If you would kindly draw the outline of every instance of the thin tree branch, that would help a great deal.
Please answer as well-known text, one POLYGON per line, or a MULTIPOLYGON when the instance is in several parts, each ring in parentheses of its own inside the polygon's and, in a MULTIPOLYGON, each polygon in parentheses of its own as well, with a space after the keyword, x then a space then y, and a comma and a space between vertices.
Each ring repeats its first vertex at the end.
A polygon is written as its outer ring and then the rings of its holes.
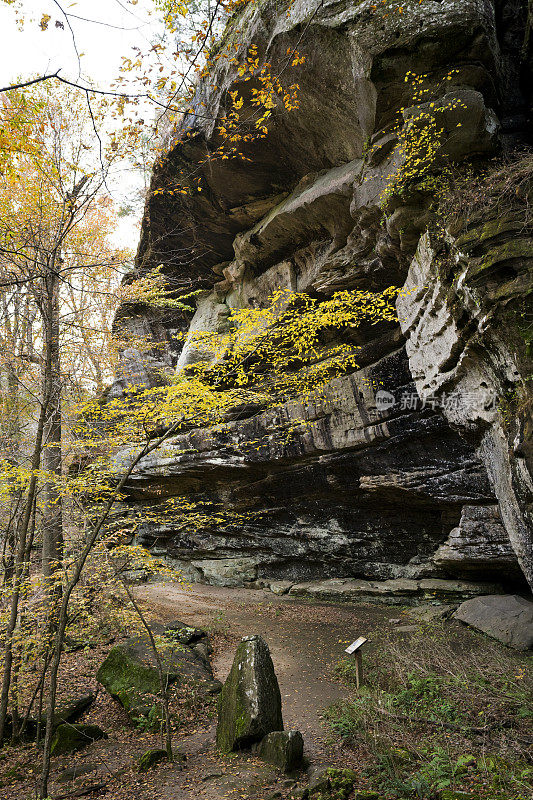
POLYGON ((57 70, 55 73, 41 76, 37 78, 17 84, 15 84, 0 88, 0 93, 15 90, 20 88, 24 88, 37 83, 42 82, 49 80, 53 78, 57 78, 60 70, 57 70))

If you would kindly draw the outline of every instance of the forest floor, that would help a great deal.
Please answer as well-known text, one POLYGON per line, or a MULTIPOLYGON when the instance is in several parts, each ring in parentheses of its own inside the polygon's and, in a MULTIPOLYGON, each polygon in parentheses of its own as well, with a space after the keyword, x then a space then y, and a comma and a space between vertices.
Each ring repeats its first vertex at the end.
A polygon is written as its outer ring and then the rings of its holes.
MULTIPOLYGON (((472 798, 532 799, 530 756, 533 733, 533 714, 528 711, 532 681, 531 657, 507 649, 452 620, 424 623, 411 616, 412 608, 374 604, 338 605, 305 601, 258 590, 152 584, 135 589, 150 619, 161 622, 176 620, 208 630, 215 648, 212 659, 215 677, 223 681, 229 671, 238 642, 243 635, 261 634, 269 644, 281 690, 285 727, 303 732, 308 771, 288 777, 248 755, 221 756, 215 749, 216 699, 201 706, 191 704, 175 737, 176 748, 188 758, 184 769, 175 763, 164 763, 142 776, 134 769, 139 756, 149 748, 159 746, 158 736, 134 729, 121 707, 100 688, 97 699, 83 721, 99 724, 110 736, 73 755, 54 758, 50 795, 55 799, 79 796, 117 800, 209 800, 287 797, 322 767, 354 768, 361 788, 379 788, 380 798, 436 798, 441 787, 464 788, 472 798), (369 638, 366 660, 370 689, 356 693, 351 662, 343 658, 346 645, 362 634, 369 638), (74 765, 87 767, 87 772, 74 780, 64 780, 74 765), (92 794, 81 794, 92 786, 92 794)), ((34 797, 39 755, 32 744, 17 748, 4 748, 0 763, 0 797, 4 800, 26 800, 34 797)), ((110 645, 105 644, 65 656, 63 677, 83 690, 98 689, 94 676, 110 645)))

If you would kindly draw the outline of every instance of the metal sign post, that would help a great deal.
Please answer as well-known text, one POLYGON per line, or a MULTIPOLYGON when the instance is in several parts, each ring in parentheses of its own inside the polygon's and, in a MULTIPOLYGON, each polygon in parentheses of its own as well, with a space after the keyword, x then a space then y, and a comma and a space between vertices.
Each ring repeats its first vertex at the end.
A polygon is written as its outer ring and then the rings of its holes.
POLYGON ((359 689, 363 681, 362 654, 362 646, 368 641, 367 638, 361 636, 346 648, 345 652, 349 655, 355 655, 356 677, 356 688, 359 689))

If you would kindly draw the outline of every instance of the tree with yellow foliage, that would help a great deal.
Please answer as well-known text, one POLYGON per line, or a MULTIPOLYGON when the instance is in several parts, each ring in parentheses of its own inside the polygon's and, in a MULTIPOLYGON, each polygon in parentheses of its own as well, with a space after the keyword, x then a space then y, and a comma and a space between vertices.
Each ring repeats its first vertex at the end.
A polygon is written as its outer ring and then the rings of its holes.
MULTIPOLYGON (((95 552, 123 554, 108 525, 111 512, 124 495, 130 477, 142 460, 190 428, 225 425, 235 408, 253 399, 261 408, 273 407, 295 396, 304 402, 332 378, 357 367, 357 350, 350 335, 357 326, 395 320, 393 287, 383 294, 343 292, 321 301, 302 294, 276 292, 265 308, 235 311, 227 333, 196 332, 191 343, 212 354, 176 376, 167 376, 158 387, 130 385, 122 397, 104 402, 101 396, 87 400, 91 388, 99 393, 113 364, 116 347, 109 326, 115 303, 121 299, 150 306, 183 308, 194 300, 169 290, 162 268, 119 286, 116 278, 127 255, 110 248, 104 234, 113 213, 106 195, 106 180, 114 164, 132 151, 140 128, 129 114, 130 104, 151 93, 130 97, 123 83, 117 91, 97 92, 78 86, 59 96, 56 83, 42 81, 44 88, 7 92, 2 113, 15 146, 5 146, 0 202, 0 279, 7 291, 4 320, 5 362, 16 402, 6 394, 5 411, 21 403, 31 420, 26 441, 22 411, 16 426, 21 443, 15 458, 3 459, 0 492, 14 514, 5 514, 11 529, 12 568, 5 586, 5 637, 0 714, 0 742, 4 737, 10 701, 15 729, 18 715, 17 688, 22 667, 20 631, 28 621, 27 606, 41 579, 30 562, 33 541, 41 533, 46 595, 44 641, 39 650, 42 664, 40 687, 45 693, 47 708, 40 796, 47 797, 51 746, 59 670, 72 600, 95 552), (110 112, 123 120, 123 130, 101 139, 98 125, 110 112), (76 516, 70 509, 83 507, 85 519, 75 543, 64 534, 76 516), (70 474, 66 468, 66 456, 87 466, 70 474), (18 323, 9 328, 8 315, 16 307, 18 323), (19 146, 24 137, 32 145, 25 150, 19 146), (96 110, 94 96, 103 97, 96 110)), ((278 107, 289 111, 297 105, 297 84, 285 88, 252 46, 238 69, 241 80, 252 81, 252 114, 241 124, 242 97, 233 92, 227 117, 220 120, 221 146, 213 158, 240 158, 243 144, 268 135, 267 121, 278 107)), ((190 113, 191 79, 176 75, 154 86, 167 99, 154 101, 171 116, 190 113)), ((211 69, 217 56, 234 58, 234 53, 215 52, 209 43, 215 25, 207 23, 187 58, 186 75, 211 69)), ((190 192, 186 177, 162 191, 190 192)), ((182 504, 182 515, 198 519, 198 510, 182 504)), ((215 3, 209 14, 231 9, 236 5, 215 3)), ((165 712, 166 746, 170 752, 170 726, 165 712)), ((298 53, 289 53, 292 63, 302 61, 298 53)), ((136 69, 135 63, 125 65, 125 72, 136 69)))
POLYGON ((59 587, 53 576, 63 556, 62 482, 64 453, 63 406, 69 380, 80 388, 87 376, 84 363, 96 361, 95 339, 90 328, 95 326, 95 303, 102 305, 107 282, 109 296, 117 285, 124 252, 102 249, 106 200, 102 196, 112 159, 103 164, 102 153, 96 150, 89 134, 92 119, 71 94, 52 95, 49 88, 39 87, 31 92, 13 93, 2 99, 2 131, 14 130, 14 147, 3 153, 4 166, 0 181, 0 275, 4 286, 1 331, 4 346, 0 368, 6 379, 6 392, 3 397, 11 452, 3 452, 4 496, 10 498, 6 514, 10 524, 4 536, 4 556, 11 564, 7 575, 11 609, 7 626, 0 708, 0 740, 4 733, 13 665, 12 639, 19 613, 18 605, 39 516, 42 545, 42 571, 54 593, 59 587), (22 129, 29 146, 22 148, 18 129, 22 129), (26 408, 25 420, 21 415, 22 405, 26 408), (22 438, 23 427, 31 434, 22 438))

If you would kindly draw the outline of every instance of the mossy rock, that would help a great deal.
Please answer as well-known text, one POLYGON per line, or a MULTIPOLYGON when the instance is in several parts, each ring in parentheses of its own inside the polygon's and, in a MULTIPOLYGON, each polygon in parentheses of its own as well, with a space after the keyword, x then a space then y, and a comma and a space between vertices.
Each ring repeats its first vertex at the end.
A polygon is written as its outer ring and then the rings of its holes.
MULTIPOLYGON (((97 696, 93 692, 76 698, 71 698, 61 706, 57 707, 53 717, 52 727, 54 732, 61 723, 75 723, 92 704, 97 696)), ((23 739, 23 741, 34 741, 39 727, 37 719, 30 717, 27 722, 23 739)), ((4 732, 5 740, 8 740, 12 734, 12 724, 11 717, 8 713, 6 720, 6 727, 4 732)), ((41 715, 41 731, 46 725, 46 715, 41 715)))
POLYGON ((330 781, 331 788, 330 792, 332 800, 346 800, 353 790, 357 779, 357 775, 352 769, 335 769, 331 768, 327 770, 330 781))
POLYGON ((207 632, 202 629, 187 625, 179 621, 174 621, 166 625, 166 634, 180 643, 184 645, 190 645, 207 638, 207 632))
POLYGON ((303 754, 303 737, 299 731, 276 731, 268 734, 261 740, 257 751, 260 758, 286 772, 290 772, 300 767, 302 762, 303 754))
POLYGON ((166 750, 155 748, 157 749, 151 749, 145 752, 139 759, 137 768, 139 773, 145 773, 158 764, 169 759, 166 750))
POLYGON ((126 645, 117 645, 112 649, 97 672, 97 680, 102 684, 112 697, 122 705, 134 722, 138 722, 142 718, 147 718, 153 705, 153 699, 149 701, 149 696, 154 697, 160 691, 160 683, 157 669, 153 666, 144 664, 126 645))
POLYGON ((308 797, 312 800, 347 800, 354 789, 357 778, 357 774, 352 769, 346 769, 328 768, 316 778, 309 788, 308 797))
POLYGON ((79 750, 95 741, 103 738, 107 738, 107 734, 97 725, 83 724, 62 724, 57 727, 51 745, 51 755, 56 756, 79 750))
POLYGON ((283 730, 280 692, 268 646, 260 636, 245 637, 238 646, 230 673, 223 687, 219 700, 219 710, 216 740, 218 748, 225 753, 242 749, 260 741, 270 732, 283 730))
POLYGON ((472 250, 489 241, 498 237, 523 231, 523 219, 518 215, 503 215, 492 219, 484 220, 482 224, 474 227, 470 227, 467 231, 459 236, 456 241, 456 247, 461 250, 466 251, 472 250))
POLYGON ((96 693, 89 693, 76 698, 72 699, 56 709, 53 722, 54 728, 63 723, 71 723, 77 721, 94 702, 96 698, 96 693))
MULTIPOLYGON (((161 722, 159 706, 160 680, 153 652, 147 635, 132 638, 123 643, 112 648, 98 670, 96 677, 112 697, 122 705, 134 723, 145 727, 158 728, 161 722)), ((213 678, 210 664, 190 647, 175 640, 172 632, 161 630, 165 638, 159 650, 163 666, 165 684, 169 685, 183 678, 192 679, 203 682, 212 682, 213 678)))
POLYGON ((507 261, 511 261, 515 259, 531 259, 533 247, 533 241, 528 238, 524 237, 514 239, 497 246, 490 248, 485 256, 481 258, 469 268, 469 277, 479 277, 482 273, 486 274, 500 264, 507 261))

